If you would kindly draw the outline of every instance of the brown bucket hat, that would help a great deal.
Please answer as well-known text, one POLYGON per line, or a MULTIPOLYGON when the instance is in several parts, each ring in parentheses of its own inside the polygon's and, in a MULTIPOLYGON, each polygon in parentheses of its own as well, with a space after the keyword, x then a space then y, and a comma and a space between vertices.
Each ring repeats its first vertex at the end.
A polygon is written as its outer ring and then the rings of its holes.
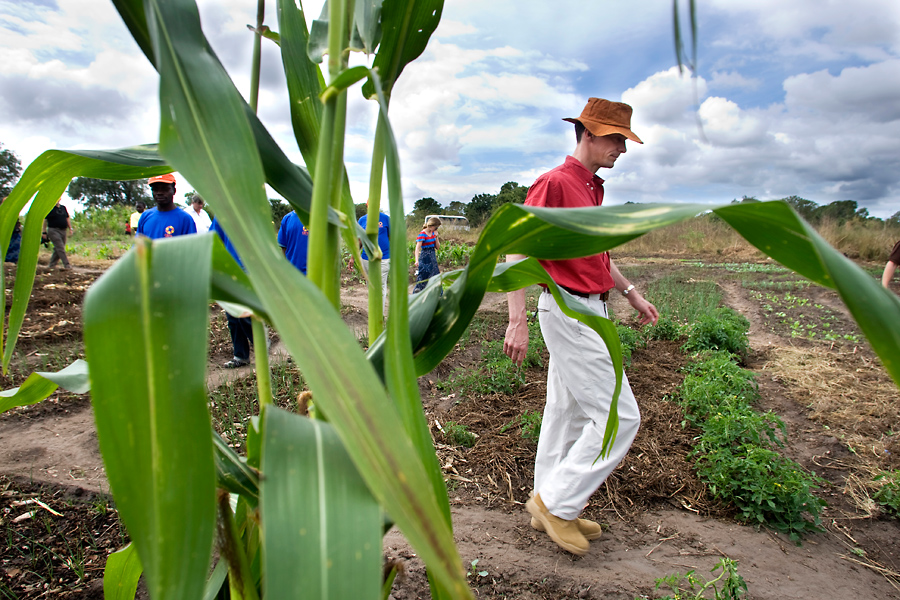
POLYGON ((630 130, 630 122, 633 110, 627 103, 613 102, 603 99, 591 97, 588 101, 580 116, 576 118, 566 118, 562 120, 574 123, 579 121, 593 136, 602 136, 617 133, 624 135, 625 137, 638 143, 644 143, 630 130))

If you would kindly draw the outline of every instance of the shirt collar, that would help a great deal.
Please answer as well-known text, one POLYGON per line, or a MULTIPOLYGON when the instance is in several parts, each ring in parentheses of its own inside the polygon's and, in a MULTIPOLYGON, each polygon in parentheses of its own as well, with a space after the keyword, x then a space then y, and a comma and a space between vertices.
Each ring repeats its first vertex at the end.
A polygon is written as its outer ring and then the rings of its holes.
POLYGON ((593 183, 599 185, 603 184, 604 180, 595 174, 590 172, 581 162, 569 154, 565 160, 564 166, 585 183, 593 183))

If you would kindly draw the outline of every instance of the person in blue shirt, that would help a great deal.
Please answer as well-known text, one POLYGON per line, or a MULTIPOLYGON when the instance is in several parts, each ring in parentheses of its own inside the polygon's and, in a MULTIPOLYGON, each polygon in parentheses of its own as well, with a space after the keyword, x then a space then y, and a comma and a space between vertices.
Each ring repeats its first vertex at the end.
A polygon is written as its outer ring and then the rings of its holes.
MULTIPOLYGON (((228 369, 238 368, 250 364, 250 351, 252 340, 252 323, 250 317, 236 317, 225 311, 233 347, 233 358, 222 366, 228 369)), ((216 218, 214 218, 208 231, 214 232, 219 236, 228 251, 239 265, 243 268, 242 262, 236 250, 216 218)))
POLYGON ((307 261, 308 241, 309 231, 300 220, 295 211, 292 211, 283 217, 277 236, 277 242, 282 249, 287 259, 299 270, 305 275, 307 271, 307 261))
POLYGON ((190 215, 174 204, 176 181, 172 173, 150 178, 149 183, 154 200, 158 206, 142 213, 138 223, 137 234, 154 239, 168 238, 197 232, 196 225, 190 215))
MULTIPOLYGON (((390 266, 390 249, 389 245, 390 227, 390 218, 384 212, 379 212, 378 234, 377 243, 382 252, 381 272, 383 301, 383 314, 387 313, 387 284, 390 266)), ((371 276, 369 272, 369 261, 364 246, 361 253, 363 269, 371 276)), ((367 225, 367 219, 368 215, 363 215, 358 222, 365 229, 367 225)))

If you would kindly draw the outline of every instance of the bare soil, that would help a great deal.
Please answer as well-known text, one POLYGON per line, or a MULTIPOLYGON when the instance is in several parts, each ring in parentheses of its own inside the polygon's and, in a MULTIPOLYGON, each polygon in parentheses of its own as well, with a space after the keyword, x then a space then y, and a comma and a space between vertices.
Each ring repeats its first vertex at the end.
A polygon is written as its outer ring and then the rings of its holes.
MULTIPOLYGON (((900 537, 897 524, 868 503, 865 479, 877 468, 897 468, 898 449, 892 436, 897 414, 890 412, 896 390, 864 342, 825 342, 791 336, 790 328, 779 327, 746 288, 723 275, 721 283, 726 303, 751 319, 751 352, 744 365, 756 372, 762 396, 760 409, 778 412, 789 428, 789 443, 783 453, 826 480, 818 492, 829 504, 823 516, 824 531, 795 546, 785 536, 736 522, 729 507, 716 504, 693 472, 689 455, 696 432, 684 427, 679 406, 667 400, 683 378, 679 370, 687 361, 676 342, 653 342, 634 353, 628 375, 642 410, 642 428, 628 456, 591 501, 585 513, 608 528, 583 559, 562 552, 545 534, 532 530, 523 504, 531 489, 535 444, 508 425, 526 410, 543 409, 546 370, 532 367, 516 394, 465 397, 437 386, 457 368, 477 365, 480 356, 468 346, 451 355, 434 373, 420 379, 424 405, 448 485, 456 539, 476 596, 495 598, 659 598, 665 591, 654 591, 655 578, 692 569, 706 576, 722 556, 737 560, 752 599, 817 598, 900 598, 900 537), (473 448, 453 446, 437 426, 451 420, 465 425, 478 436, 473 448)), ((0 596, 23 598, 101 598, 104 557, 125 543, 103 472, 88 398, 60 392, 42 403, 0 415, 0 516, 9 540, 0 558, 0 596)), ((83 292, 101 270, 77 267, 73 270, 39 274, 18 349, 18 367, 1 381, 5 389, 20 384, 29 371, 80 356, 80 309, 83 292)), ((429 598, 425 568, 396 528, 384 537, 385 557, 403 563, 403 574, 395 583, 392 596, 398 599, 429 598)), ((252 374, 252 368, 224 372, 219 365, 230 357, 227 327, 218 307, 211 308, 209 385, 252 374)), ((343 314, 350 327, 365 335, 365 286, 349 279, 344 285, 343 314)), ((507 308, 503 295, 487 295, 480 310, 487 336, 502 339, 507 308)), ((855 327, 832 292, 811 287, 806 297, 832 311, 841 331, 852 332, 855 327)), ((662 259, 632 278, 639 287, 679 265, 662 259)), ((615 315, 628 315, 628 305, 613 297, 615 315)), ((272 353, 284 357, 276 338, 272 353)), ((15 275, 7 265, 7 287, 15 275)))

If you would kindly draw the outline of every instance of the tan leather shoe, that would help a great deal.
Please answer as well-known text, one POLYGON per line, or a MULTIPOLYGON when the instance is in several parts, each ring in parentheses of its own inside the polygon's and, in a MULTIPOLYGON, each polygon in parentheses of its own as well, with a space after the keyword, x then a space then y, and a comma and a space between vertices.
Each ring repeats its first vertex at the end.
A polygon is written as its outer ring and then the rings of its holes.
MULTIPOLYGON (((591 541, 599 539, 602 537, 602 528, 600 524, 587 519, 577 518, 576 522, 578 529, 587 540, 591 541)), ((538 531, 544 532, 545 530, 541 522, 532 516, 531 522, 531 526, 538 531)))
POLYGON ((579 529, 577 520, 564 520, 550 513, 541 500, 539 494, 536 494, 526 502, 526 507, 530 514, 542 525, 544 530, 556 544, 566 551, 579 556, 583 556, 589 548, 589 542, 579 529))

